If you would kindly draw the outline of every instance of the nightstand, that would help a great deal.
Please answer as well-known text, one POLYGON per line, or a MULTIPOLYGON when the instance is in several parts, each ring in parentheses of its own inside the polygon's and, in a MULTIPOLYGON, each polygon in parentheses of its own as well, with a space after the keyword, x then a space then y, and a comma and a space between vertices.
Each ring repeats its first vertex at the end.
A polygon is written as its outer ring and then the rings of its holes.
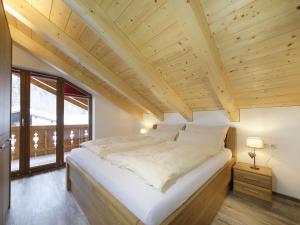
POLYGON ((250 168, 250 164, 238 162, 234 167, 234 193, 239 196, 244 197, 248 197, 261 200, 264 202, 271 203, 272 201, 272 169, 267 167, 261 167, 257 170, 250 168))

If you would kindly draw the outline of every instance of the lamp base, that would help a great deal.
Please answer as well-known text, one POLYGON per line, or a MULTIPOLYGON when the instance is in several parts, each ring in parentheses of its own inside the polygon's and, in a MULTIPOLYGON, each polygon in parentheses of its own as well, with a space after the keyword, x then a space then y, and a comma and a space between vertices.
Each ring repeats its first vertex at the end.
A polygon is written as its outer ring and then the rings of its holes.
POLYGON ((255 170, 259 170, 261 168, 254 166, 250 166, 250 168, 255 170))

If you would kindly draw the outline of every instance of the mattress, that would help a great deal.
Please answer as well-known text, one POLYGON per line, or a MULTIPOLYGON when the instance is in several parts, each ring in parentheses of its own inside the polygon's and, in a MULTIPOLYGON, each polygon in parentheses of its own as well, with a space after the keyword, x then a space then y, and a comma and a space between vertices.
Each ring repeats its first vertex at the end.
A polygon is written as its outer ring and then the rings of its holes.
POLYGON ((146 225, 159 225, 173 212, 178 208, 195 192, 212 176, 220 169, 231 159, 232 155, 231 151, 228 149, 224 149, 217 154, 210 158, 198 167, 176 180, 176 182, 167 190, 163 193, 156 189, 146 184, 139 178, 128 171, 119 168, 102 159, 92 152, 84 148, 78 148, 71 151, 73 152, 67 158, 76 163, 96 181, 102 185, 106 189, 127 208, 146 225))

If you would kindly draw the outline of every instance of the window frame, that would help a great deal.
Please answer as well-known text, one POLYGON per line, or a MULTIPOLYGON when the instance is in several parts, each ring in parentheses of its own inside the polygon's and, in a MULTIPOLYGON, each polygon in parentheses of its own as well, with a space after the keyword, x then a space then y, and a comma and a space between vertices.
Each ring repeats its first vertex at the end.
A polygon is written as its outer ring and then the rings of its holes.
POLYGON ((92 94, 74 84, 70 81, 58 76, 50 74, 38 72, 33 70, 24 69, 17 67, 12 67, 12 74, 17 72, 20 76, 20 120, 24 119, 24 124, 20 126, 20 136, 19 140, 22 145, 20 145, 19 153, 20 157, 20 165, 18 171, 11 171, 11 177, 16 178, 30 175, 42 172, 56 169, 65 167, 64 156, 64 89, 64 85, 67 84, 73 87, 87 96, 89 102, 88 111, 89 120, 88 122, 89 130, 89 134, 88 139, 91 140, 93 135, 93 99, 92 94), (56 128, 57 135, 56 154, 56 162, 54 163, 39 166, 30 168, 30 139, 29 141, 30 133, 30 80, 31 76, 47 78, 51 79, 56 80, 57 89, 56 102, 57 105, 56 110, 57 117, 56 128))

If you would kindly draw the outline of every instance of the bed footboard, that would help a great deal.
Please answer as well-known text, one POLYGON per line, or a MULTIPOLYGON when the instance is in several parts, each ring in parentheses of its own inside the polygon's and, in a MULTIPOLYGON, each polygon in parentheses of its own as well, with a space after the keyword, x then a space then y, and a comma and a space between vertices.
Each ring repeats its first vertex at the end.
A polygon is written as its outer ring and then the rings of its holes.
POLYGON ((82 210, 85 214, 88 220, 91 225, 144 225, 140 220, 125 207, 104 188, 91 177, 74 162, 70 160, 67 160, 67 171, 66 186, 67 190, 72 192, 74 196, 82 210))
POLYGON ((165 220, 161 225, 180 225, 184 224, 193 225, 209 225, 212 221, 222 205, 231 188, 232 174, 232 169, 236 159, 232 158, 227 164, 212 177, 197 191, 180 207, 165 220))
MULTIPOLYGON (((85 214, 88 220, 91 225, 145 225, 140 220, 107 191, 107 190, 94 180, 74 162, 70 160, 67 160, 67 167, 66 186, 67 190, 72 192, 79 205, 85 214)), ((234 157, 227 164, 212 177, 179 208, 163 221, 161 225, 180 225, 184 224, 195 225, 209 225, 218 211, 227 195, 230 188, 232 177, 232 168, 235 162, 234 157)))

